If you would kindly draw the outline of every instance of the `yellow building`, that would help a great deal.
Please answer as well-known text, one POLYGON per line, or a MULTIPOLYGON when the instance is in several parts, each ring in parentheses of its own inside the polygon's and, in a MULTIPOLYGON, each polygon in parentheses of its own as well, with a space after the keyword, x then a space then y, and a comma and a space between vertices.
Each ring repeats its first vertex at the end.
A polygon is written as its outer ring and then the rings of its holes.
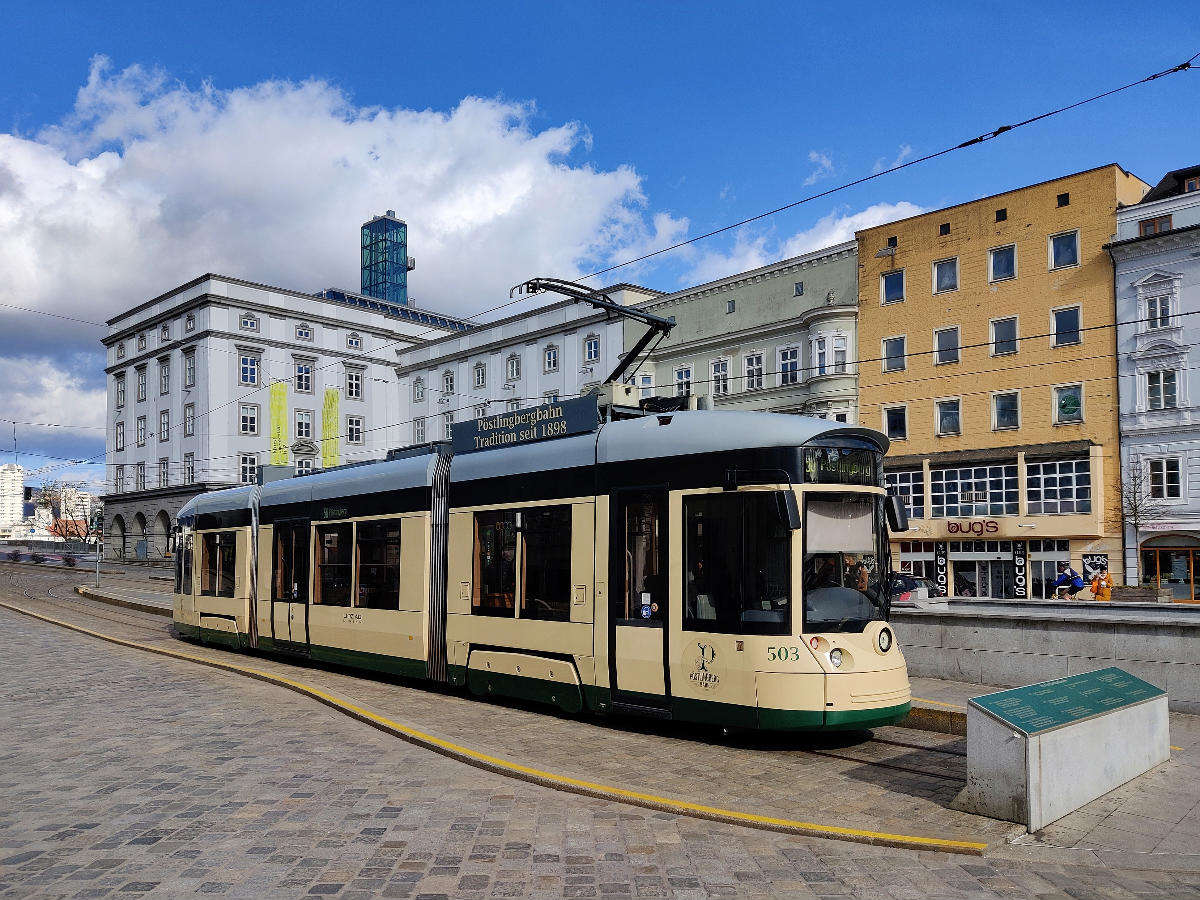
POLYGON ((1116 232, 1116 208, 1139 201, 1150 187, 1115 164, 1106 166, 858 232, 859 294, 860 423, 883 430, 893 441, 887 465, 888 485, 906 498, 913 528, 892 547, 894 569, 933 578, 954 594, 1020 598, 1050 598, 1060 562, 1088 577, 1088 570, 1110 561, 1114 579, 1121 578, 1117 372, 1113 267, 1104 246, 1116 232))

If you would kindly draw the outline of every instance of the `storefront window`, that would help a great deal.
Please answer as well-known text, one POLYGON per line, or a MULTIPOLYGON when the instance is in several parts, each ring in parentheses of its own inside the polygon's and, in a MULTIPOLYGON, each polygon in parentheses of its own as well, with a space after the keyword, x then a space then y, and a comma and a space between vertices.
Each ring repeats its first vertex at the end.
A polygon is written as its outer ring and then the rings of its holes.
POLYGON ((931 513, 933 518, 952 518, 978 516, 1015 516, 1019 512, 1016 463, 1010 464, 968 467, 952 469, 936 469, 931 472, 931 513))

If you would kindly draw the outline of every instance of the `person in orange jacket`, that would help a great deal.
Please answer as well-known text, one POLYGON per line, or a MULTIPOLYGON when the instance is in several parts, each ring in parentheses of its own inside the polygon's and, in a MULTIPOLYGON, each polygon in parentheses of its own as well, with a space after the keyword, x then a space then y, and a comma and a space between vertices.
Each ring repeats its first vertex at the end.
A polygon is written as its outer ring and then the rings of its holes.
POLYGON ((1113 579, 1106 568, 1100 570, 1093 579, 1091 586, 1092 592, 1096 601, 1107 602, 1111 601, 1111 590, 1114 584, 1113 579))

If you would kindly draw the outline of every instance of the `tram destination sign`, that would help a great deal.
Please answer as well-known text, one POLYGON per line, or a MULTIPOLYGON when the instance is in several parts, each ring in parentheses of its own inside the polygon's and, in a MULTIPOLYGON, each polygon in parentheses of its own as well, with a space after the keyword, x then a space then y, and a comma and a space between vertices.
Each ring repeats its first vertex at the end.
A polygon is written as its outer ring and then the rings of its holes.
POLYGON ((1114 710, 1144 702, 1162 696, 1165 692, 1119 668, 1110 667, 1049 682, 1041 683, 973 698, 968 702, 1026 735, 1032 735, 1051 730, 1114 710))
POLYGON ((594 432, 598 425, 598 398, 595 394, 575 399, 490 415, 451 425, 452 446, 455 455, 527 444, 578 434, 594 432))
POLYGON ((877 485, 880 454, 871 450, 823 447, 819 448, 805 448, 803 458, 805 481, 812 483, 832 483, 866 485, 877 485))

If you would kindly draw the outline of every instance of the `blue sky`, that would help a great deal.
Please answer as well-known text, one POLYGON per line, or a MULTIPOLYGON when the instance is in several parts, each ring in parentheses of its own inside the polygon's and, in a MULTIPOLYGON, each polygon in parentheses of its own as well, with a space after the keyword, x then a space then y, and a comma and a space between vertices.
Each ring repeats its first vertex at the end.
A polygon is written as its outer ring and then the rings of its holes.
MULTIPOLYGON (((7 42, 0 63, 0 271, 0 302, 98 322, 208 270, 308 290, 357 284, 357 225, 389 207, 408 220, 417 267, 410 290, 420 304, 467 316, 502 301, 511 285, 533 275, 577 276, 731 223, 1165 69, 1200 52, 1200 21, 1193 4, 860 4, 850 8, 798 3, 231 4, 61 4, 5 3, 7 42)), ((1154 184, 1166 171, 1200 162, 1200 70, 1171 76, 607 276, 670 291, 849 237, 854 229, 1112 162, 1154 184)), ((87 458, 103 451, 102 328, 0 307, 0 418, 87 427, 17 427, 24 465, 53 463, 30 455, 87 458)), ((51 472, 51 477, 98 479, 100 466, 51 472)), ((0 449, 10 450, 11 425, 0 421, 0 449)))

